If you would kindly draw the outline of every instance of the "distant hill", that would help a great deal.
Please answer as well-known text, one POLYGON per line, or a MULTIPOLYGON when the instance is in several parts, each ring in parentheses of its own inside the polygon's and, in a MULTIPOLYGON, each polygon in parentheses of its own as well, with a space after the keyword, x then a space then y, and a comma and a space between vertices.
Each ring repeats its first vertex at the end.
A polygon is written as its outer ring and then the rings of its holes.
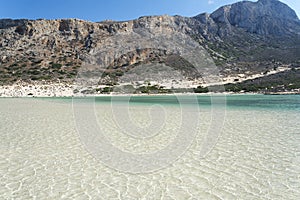
MULTIPOLYGON (((300 21, 294 11, 285 4, 277 0, 260 0, 256 2, 244 1, 221 7, 211 14, 205 13, 190 18, 179 16, 155 16, 141 17, 135 20, 122 22, 107 21, 94 23, 76 19, 44 20, 46 19, 35 20, 19 19, 21 20, 0 19, 0 85, 7 85, 21 80, 28 82, 32 81, 67 82, 73 82, 85 56, 99 49, 105 49, 109 44, 104 42, 118 33, 130 33, 142 28, 153 33, 157 30, 166 34, 172 34, 172 30, 178 31, 188 35, 205 48, 219 68, 221 77, 225 80, 229 77, 241 77, 241 79, 236 78, 232 82, 241 85, 249 77, 259 74, 263 75, 263 82, 272 82, 262 91, 293 90, 298 89, 296 78, 288 79, 291 75, 298 75, 300 71, 300 21), (280 68, 285 68, 285 72, 275 71, 280 68), (282 76, 275 75, 280 72, 282 76)), ((112 62, 106 69, 91 69, 95 70, 102 70, 106 82, 117 84, 120 78, 129 70, 142 63, 162 63, 182 72, 186 79, 192 79, 199 78, 188 62, 175 55, 170 55, 165 51, 144 48, 146 49, 137 49, 112 62)), ((262 81, 252 81, 251 84, 260 84, 262 81)), ((258 90, 259 92, 262 88, 250 86, 258 90)), ((249 87, 249 81, 245 84, 249 87)))

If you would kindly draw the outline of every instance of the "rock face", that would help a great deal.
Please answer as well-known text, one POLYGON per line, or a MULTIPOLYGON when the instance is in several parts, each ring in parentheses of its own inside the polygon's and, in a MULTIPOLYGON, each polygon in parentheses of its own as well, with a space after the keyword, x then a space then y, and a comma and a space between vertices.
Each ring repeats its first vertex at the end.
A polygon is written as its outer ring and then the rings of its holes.
MULTIPOLYGON (((99 49, 105 49, 109 44, 104 41, 119 33, 133 33, 140 29, 144 29, 153 34, 160 32, 171 35, 173 31, 178 31, 189 35, 207 50, 220 68, 221 73, 225 76, 231 73, 261 72, 266 70, 263 66, 269 66, 277 62, 298 65, 300 61, 300 22, 294 11, 286 5, 277 0, 260 0, 256 2, 245 1, 221 7, 211 14, 204 13, 191 18, 178 16, 156 16, 142 17, 133 21, 119 22, 107 21, 95 23, 76 19, 46 20, 42 19, 36 20, 22 19, 18 20, 4 19, 0 20, 0 84, 8 84, 20 80, 31 80, 72 81, 76 75, 78 68, 82 63, 83 56, 99 49)), ((174 56, 163 53, 157 53, 147 50, 147 55, 140 56, 140 51, 135 51, 121 59, 114 61, 115 66, 111 66, 110 73, 118 71, 121 76, 127 66, 133 66, 151 55, 155 56, 154 62, 174 63, 174 56)), ((185 68, 185 74, 189 77, 188 68, 185 68)))
POLYGON ((248 32, 263 35, 275 35, 279 36, 286 35, 299 34, 300 31, 299 26, 299 20, 295 12, 290 8, 286 5, 277 0, 260 0, 257 2, 241 2, 230 5, 224 6, 213 12, 210 16, 216 23, 220 23, 245 29, 248 32))

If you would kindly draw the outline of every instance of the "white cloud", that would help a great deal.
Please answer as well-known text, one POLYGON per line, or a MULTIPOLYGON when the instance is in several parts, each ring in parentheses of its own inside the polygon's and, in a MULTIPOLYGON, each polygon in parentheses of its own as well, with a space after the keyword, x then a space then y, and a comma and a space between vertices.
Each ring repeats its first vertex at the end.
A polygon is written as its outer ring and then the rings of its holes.
POLYGON ((208 0, 208 4, 214 4, 214 0, 208 0))

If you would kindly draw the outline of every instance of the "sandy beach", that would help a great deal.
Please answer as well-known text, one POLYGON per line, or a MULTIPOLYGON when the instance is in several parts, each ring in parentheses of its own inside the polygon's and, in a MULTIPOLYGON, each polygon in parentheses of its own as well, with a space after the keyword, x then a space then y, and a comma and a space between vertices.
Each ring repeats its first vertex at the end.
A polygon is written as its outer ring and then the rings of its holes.
MULTIPOLYGON (((19 81, 11 85, 4 85, 0 86, 0 97, 71 97, 75 95, 80 96, 81 93, 73 93, 78 87, 77 83, 43 82, 25 82, 19 81)), ((136 82, 123 82, 118 85, 120 87, 128 85, 132 85, 136 88, 140 86, 146 86, 148 83, 152 85, 157 85, 165 89, 178 88, 183 88, 192 89, 196 88, 200 85, 203 87, 207 87, 215 85, 222 85, 230 83, 238 83, 242 82, 246 80, 251 80, 265 76, 264 74, 259 74, 248 76, 243 75, 245 74, 237 74, 239 75, 222 78, 219 79, 219 82, 214 82, 206 83, 201 80, 180 80, 176 81, 172 80, 150 81, 144 84, 144 81, 136 82)), ((106 94, 101 94, 98 92, 89 95, 95 96, 120 95, 125 95, 127 94, 117 92, 113 92, 106 94)), ((275 70, 271 70, 267 75, 275 74, 283 71, 290 70, 290 68, 284 67, 280 67, 275 70)), ((105 85, 94 85, 87 88, 83 88, 82 90, 87 89, 92 89, 108 87, 105 85)), ((279 94, 293 94, 296 92, 282 92, 279 94)), ((81 96, 87 96, 90 94, 83 94, 81 96)), ((140 95, 145 95, 143 94, 137 94, 140 95)))

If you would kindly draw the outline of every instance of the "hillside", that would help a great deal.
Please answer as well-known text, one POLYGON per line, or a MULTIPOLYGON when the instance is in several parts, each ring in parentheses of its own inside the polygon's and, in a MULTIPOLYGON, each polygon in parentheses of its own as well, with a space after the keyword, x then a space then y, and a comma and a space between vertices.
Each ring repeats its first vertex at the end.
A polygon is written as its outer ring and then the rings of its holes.
MULTIPOLYGON (((166 38, 171 37, 176 32, 188 35, 198 44, 205 49, 218 67, 221 80, 225 83, 240 84, 249 79, 258 78, 270 83, 270 89, 278 88, 282 91, 299 91, 298 87, 284 87, 291 85, 296 85, 297 79, 286 79, 293 74, 299 75, 300 70, 300 21, 293 10, 278 0, 260 0, 256 2, 244 1, 222 7, 210 14, 204 13, 191 18, 179 16, 155 16, 141 17, 135 20, 122 22, 107 21, 101 22, 91 22, 75 19, 44 20, 46 19, 32 20, 22 19, 18 20, 0 19, 0 85, 5 86, 20 83, 58 83, 73 84, 79 71, 89 55, 94 55, 99 51, 103 52, 113 46, 123 46, 122 42, 117 43, 112 40, 119 35, 136 35, 140 36, 144 34, 154 37, 162 32, 166 38), (279 73, 284 74, 276 78, 272 77, 279 73), (281 86, 284 79, 285 85, 281 86), (138 32, 143 29, 143 33, 138 32)), ((100 68, 96 66, 90 68, 89 72, 102 74, 98 85, 105 85, 109 88, 96 90, 100 92, 112 91, 113 87, 123 82, 131 83, 134 88, 151 86, 151 77, 143 77, 140 72, 148 70, 150 74, 160 74, 163 78, 155 80, 157 84, 169 78, 161 70, 167 66, 181 75, 180 77, 169 77, 170 81, 182 81, 174 88, 194 87, 211 85, 201 81, 201 74, 194 70, 193 65, 179 55, 160 49, 149 48, 145 46, 117 56, 107 66, 100 68), (149 81, 138 85, 133 82, 140 80, 149 81), (184 81, 193 81, 192 86, 186 86, 184 81), (132 75, 134 70, 139 70, 139 74, 132 75), (127 74, 131 74, 129 80, 127 74)), ((266 93, 268 88, 251 87, 266 93)), ((251 84, 260 84, 262 81, 251 81, 251 84)), ((167 89, 170 84, 166 84, 161 87, 167 89)))

